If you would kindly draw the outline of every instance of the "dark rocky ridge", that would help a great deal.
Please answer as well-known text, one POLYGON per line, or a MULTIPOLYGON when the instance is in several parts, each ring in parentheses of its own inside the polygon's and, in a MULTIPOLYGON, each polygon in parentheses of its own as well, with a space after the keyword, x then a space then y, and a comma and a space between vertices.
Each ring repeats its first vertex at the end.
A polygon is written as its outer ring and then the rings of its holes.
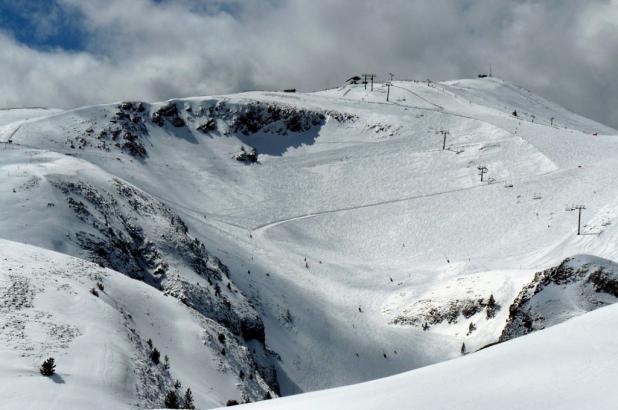
POLYGON ((190 236, 186 224, 170 208, 139 189, 119 179, 114 179, 103 187, 81 180, 68 180, 61 177, 53 177, 48 181, 66 197, 68 205, 81 223, 74 224, 70 238, 85 251, 87 259, 142 281, 179 300, 204 318, 206 325, 210 320, 230 331, 230 345, 256 354, 243 355, 244 368, 240 369, 247 377, 243 385, 248 398, 252 400, 258 400, 268 393, 278 395, 278 385, 272 355, 268 354, 265 344, 266 336, 262 319, 252 304, 233 283, 227 267, 217 258, 209 253, 199 239, 190 236), (191 275, 197 275, 207 281, 204 285, 191 280, 191 275), (249 342, 253 348, 248 350, 249 342))
POLYGON ((590 311, 618 301, 618 266, 610 261, 592 257, 577 257, 564 260, 560 265, 537 273, 532 281, 523 288, 510 307, 507 322, 499 340, 506 341, 561 322, 584 311, 590 311))

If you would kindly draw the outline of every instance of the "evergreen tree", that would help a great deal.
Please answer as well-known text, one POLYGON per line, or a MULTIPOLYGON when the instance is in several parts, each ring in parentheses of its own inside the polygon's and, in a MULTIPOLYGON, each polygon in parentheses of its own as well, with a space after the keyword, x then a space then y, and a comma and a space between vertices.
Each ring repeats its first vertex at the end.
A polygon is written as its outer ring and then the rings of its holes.
POLYGON ((461 350, 461 354, 464 355, 466 354, 466 348, 465 343, 462 343, 461 350))
POLYGON ((489 298, 487 303, 487 307, 491 308, 495 308, 496 304, 495 299, 492 293, 489 298))
POLYGON ((164 404, 165 408, 172 409, 179 409, 180 407, 178 396, 175 390, 170 390, 165 397, 164 402, 164 404))
POLYGON ((44 361, 40 367, 40 373, 45 376, 50 376, 54 374, 55 374, 55 366, 56 368, 55 362, 55 358, 51 357, 44 361))
POLYGON ((159 364, 160 360, 160 353, 157 348, 155 348, 151 351, 150 356, 150 357, 154 364, 159 364))
POLYGON ((169 370, 170 368, 170 360, 167 354, 166 356, 165 354, 164 359, 164 363, 165 369, 169 370))
POLYGON ((187 389, 184 396, 184 403, 183 408, 186 409, 195 409, 195 407, 192 393, 190 388, 187 388, 187 389))
POLYGON ((491 319, 491 318, 495 317, 496 310, 498 309, 494 296, 491 294, 488 300, 486 308, 486 313, 487 319, 491 319))

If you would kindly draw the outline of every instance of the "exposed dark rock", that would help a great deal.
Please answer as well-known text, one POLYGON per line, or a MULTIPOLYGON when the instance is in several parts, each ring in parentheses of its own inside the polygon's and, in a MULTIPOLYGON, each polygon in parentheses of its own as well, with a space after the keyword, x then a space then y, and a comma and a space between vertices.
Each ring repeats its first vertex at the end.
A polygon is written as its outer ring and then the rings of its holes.
POLYGON ((201 125, 197 127, 197 130, 203 133, 207 133, 211 132, 216 131, 217 128, 216 121, 212 118, 207 121, 201 125))
MULTIPOLYGON (((393 319, 391 323, 402 325, 411 325, 420 327, 424 330, 429 330, 431 326, 443 323, 453 324, 457 323, 462 319, 468 319, 479 313, 485 309, 489 309, 488 304, 491 297, 485 298, 481 298, 457 299, 451 300, 446 303, 427 299, 420 300, 393 319)), ((499 311, 500 307, 494 300, 492 312, 499 311)))
POLYGON ((258 161, 258 156, 257 152, 255 148, 252 148, 248 153, 243 146, 242 148, 241 146, 241 152, 235 156, 237 161, 249 164, 257 163, 258 161))
POLYGON ((612 262, 598 258, 588 257, 567 258, 558 266, 537 273, 532 281, 524 287, 509 308, 509 314, 506 325, 500 337, 500 341, 506 341, 559 323, 582 312, 589 311, 618 301, 618 267, 612 262))
POLYGON ((179 113, 177 105, 175 102, 171 102, 166 105, 162 107, 153 114, 151 118, 152 122, 162 127, 167 119, 174 127, 180 128, 185 126, 186 124, 185 120, 179 116, 179 113))

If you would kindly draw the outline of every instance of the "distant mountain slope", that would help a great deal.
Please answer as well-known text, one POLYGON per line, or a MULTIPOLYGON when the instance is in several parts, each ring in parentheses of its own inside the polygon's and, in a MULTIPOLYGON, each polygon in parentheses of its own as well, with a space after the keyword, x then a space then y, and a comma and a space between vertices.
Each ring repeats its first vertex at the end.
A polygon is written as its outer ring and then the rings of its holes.
POLYGON ((58 109, 40 108, 13 108, 11 109, 0 109, 0 126, 2 126, 20 121, 53 115, 63 111, 58 109))

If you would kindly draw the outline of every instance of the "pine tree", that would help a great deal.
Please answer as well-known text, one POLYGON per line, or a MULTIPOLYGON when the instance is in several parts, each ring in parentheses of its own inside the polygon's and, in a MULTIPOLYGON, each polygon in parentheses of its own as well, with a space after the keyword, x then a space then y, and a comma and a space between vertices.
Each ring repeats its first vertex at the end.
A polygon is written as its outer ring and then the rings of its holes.
POLYGON ((164 363, 165 369, 169 370, 170 368, 170 360, 167 354, 166 356, 165 354, 164 359, 164 363))
POLYGON ((165 408, 172 409, 179 409, 180 407, 178 396, 175 390, 170 390, 165 397, 164 402, 164 404, 165 408))
POLYGON ((487 319, 491 319, 491 318, 495 317, 496 310, 498 309, 494 296, 491 294, 488 300, 486 308, 486 315, 487 319))
POLYGON ((157 348, 155 348, 151 351, 150 356, 150 357, 154 364, 159 364, 160 360, 160 353, 157 348))
POLYGON ((466 354, 466 348, 465 343, 462 343, 461 350, 461 354, 464 355, 466 354))
POLYGON ((174 384, 174 388, 177 390, 180 390, 182 386, 181 381, 177 379, 174 384))
POLYGON ((55 362, 55 358, 51 357, 44 361, 40 367, 40 373, 45 376, 50 376, 54 374, 55 374, 55 366, 56 368, 55 362))
POLYGON ((195 409, 195 407, 192 393, 190 388, 187 388, 187 389, 184 396, 184 403, 183 408, 186 409, 195 409))
POLYGON ((492 293, 489 298, 487 303, 487 307, 491 308, 495 308, 496 304, 495 299, 492 293))

